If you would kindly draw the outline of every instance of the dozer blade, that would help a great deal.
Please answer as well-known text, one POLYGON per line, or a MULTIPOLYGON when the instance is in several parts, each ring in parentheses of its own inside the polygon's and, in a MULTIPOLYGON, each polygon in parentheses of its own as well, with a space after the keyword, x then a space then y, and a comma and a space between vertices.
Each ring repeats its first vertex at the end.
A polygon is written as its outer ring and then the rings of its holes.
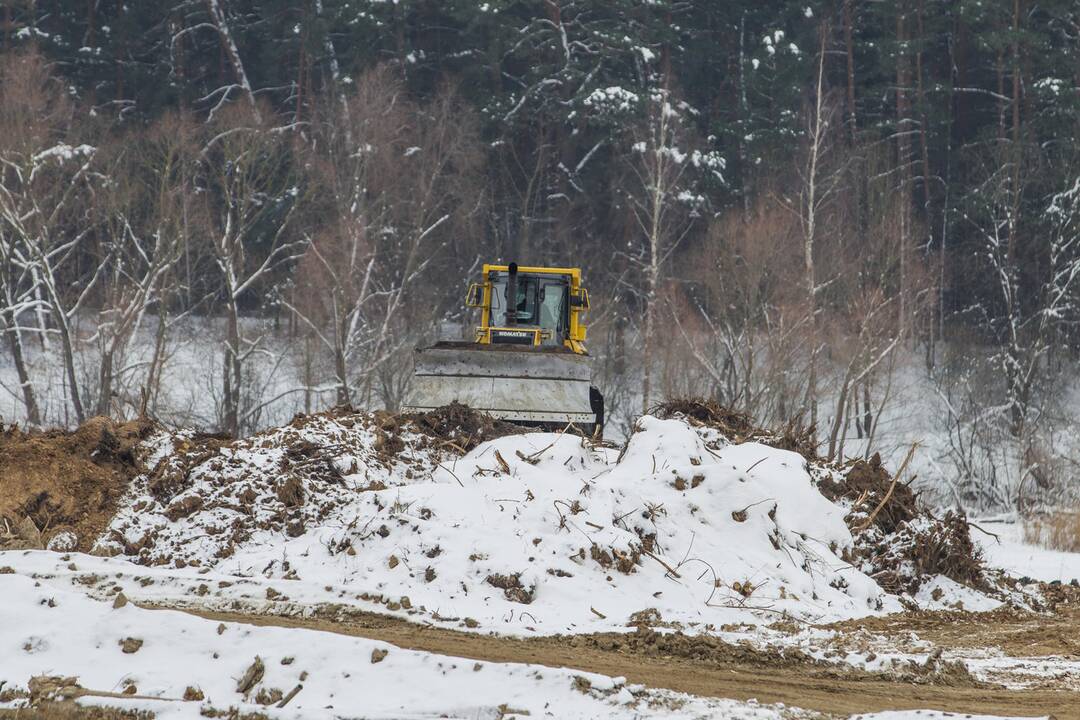
POLYGON ((415 351, 411 401, 404 409, 408 411, 426 411, 457 402, 503 420, 533 423, 574 423, 580 426, 593 424, 596 419, 590 403, 590 366, 588 357, 566 352, 464 343, 442 343, 415 351))

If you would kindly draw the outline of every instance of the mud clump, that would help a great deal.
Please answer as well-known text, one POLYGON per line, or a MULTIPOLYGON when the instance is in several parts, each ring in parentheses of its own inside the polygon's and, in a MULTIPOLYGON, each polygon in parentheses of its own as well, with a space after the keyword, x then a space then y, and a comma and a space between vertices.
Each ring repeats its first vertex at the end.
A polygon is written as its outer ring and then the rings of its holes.
POLYGON ((971 540, 969 523, 962 513, 949 511, 940 519, 928 513, 902 526, 893 534, 866 533, 864 537, 857 537, 857 547, 864 561, 864 570, 868 570, 882 588, 891 593, 916 593, 924 578, 940 574, 964 585, 985 591, 989 589, 985 577, 981 553, 971 540))
POLYGON ((23 432, 15 426, 0 427, 0 537, 0 549, 42 548, 58 533, 67 533, 74 538, 76 550, 87 551, 112 517, 118 499, 126 490, 131 479, 140 472, 138 445, 155 430, 153 423, 144 419, 118 424, 105 417, 94 417, 72 432, 57 430, 23 432))
POLYGON ((734 663, 774 667, 782 667, 800 663, 813 664, 817 663, 811 657, 797 648, 773 649, 758 649, 746 644, 732 644, 710 635, 688 635, 681 632, 660 632, 644 623, 639 623, 632 633, 603 633, 567 639, 571 645, 583 644, 587 647, 604 651, 638 654, 648 657, 675 657, 714 665, 734 663))
POLYGON ((522 585, 519 574, 506 575, 500 574, 493 574, 486 577, 486 582, 490 585, 503 590, 503 594, 508 601, 524 604, 530 604, 534 598, 534 588, 527 588, 522 585))
POLYGON ((228 436, 197 433, 178 442, 169 457, 156 465, 148 479, 148 488, 151 495, 164 504, 191 485, 191 474, 194 469, 218 454, 221 448, 226 446, 229 441, 228 436))
POLYGON ((388 419, 393 427, 400 427, 401 420, 409 423, 413 429, 438 441, 453 445, 462 452, 467 452, 486 441, 506 436, 527 433, 529 429, 491 417, 457 402, 425 413, 410 413, 397 416, 397 423, 393 415, 380 418, 380 425, 385 431, 388 419))
POLYGON ((967 517, 961 512, 948 511, 941 519, 919 506, 916 495, 907 484, 896 481, 883 465, 877 453, 868 460, 856 460, 848 466, 841 480, 825 476, 818 481, 818 488, 831 502, 848 501, 852 509, 846 518, 855 540, 855 552, 865 571, 873 577, 883 589, 891 593, 916 593, 925 578, 940 574, 964 585, 981 590, 987 590, 981 553, 972 541, 967 517))
POLYGON ((650 410, 650 414, 663 419, 670 419, 680 416, 714 428, 733 438, 748 436, 756 430, 752 418, 748 415, 725 407, 714 401, 700 398, 680 398, 661 403, 650 410))
MULTIPOLYGON (((845 498, 853 504, 853 510, 866 513, 864 517, 871 522, 885 534, 894 533, 905 524, 915 519, 919 514, 916 495, 908 485, 899 482, 893 483, 893 477, 883 465, 879 454, 875 453, 869 461, 857 460, 852 463, 845 474, 842 482, 827 478, 821 480, 817 487, 832 503, 845 498)), ((849 522, 858 526, 862 525, 862 516, 853 515, 849 522)))

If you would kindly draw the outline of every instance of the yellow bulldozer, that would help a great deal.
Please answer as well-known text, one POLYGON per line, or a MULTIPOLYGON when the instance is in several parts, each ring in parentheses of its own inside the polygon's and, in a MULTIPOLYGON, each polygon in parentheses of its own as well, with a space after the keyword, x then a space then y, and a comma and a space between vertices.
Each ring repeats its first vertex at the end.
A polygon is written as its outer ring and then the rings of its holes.
POLYGON ((484 264, 481 281, 470 285, 466 297, 466 306, 480 310, 480 321, 471 340, 443 340, 415 351, 411 401, 404 409, 411 411, 428 411, 456 401, 497 418, 524 425, 561 429, 570 424, 590 435, 600 435, 604 421, 603 395, 591 383, 590 359, 584 345, 586 330, 582 315, 590 308, 588 291, 581 285, 581 272, 579 268, 527 267, 510 263, 506 265, 484 264))

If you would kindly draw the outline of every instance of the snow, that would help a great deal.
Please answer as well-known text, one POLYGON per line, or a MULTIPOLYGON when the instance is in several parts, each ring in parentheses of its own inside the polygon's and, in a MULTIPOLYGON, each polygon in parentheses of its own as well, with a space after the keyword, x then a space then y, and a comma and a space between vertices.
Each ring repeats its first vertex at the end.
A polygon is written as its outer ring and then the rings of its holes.
MULTIPOLYGON (((874 614, 896 607, 896 600, 840 557, 853 543, 841 507, 826 501, 810 479, 802 456, 756 443, 730 444, 714 431, 645 415, 623 452, 590 446, 574 435, 532 433, 492 440, 451 462, 408 443, 395 462, 386 465, 370 448, 376 443, 371 429, 325 418, 260 436, 190 470, 191 486, 164 502, 150 494, 146 477, 140 478, 99 544, 102 551, 131 549, 131 558, 151 565, 181 559, 185 564, 251 579, 287 580, 289 598, 310 602, 371 602, 400 606, 407 596, 411 618, 525 634, 577 633, 626 628, 633 614, 652 608, 666 621, 700 629, 735 622, 768 622, 783 614, 822 623, 874 614), (303 442, 343 448, 333 462, 343 476, 340 482, 305 479, 305 506, 289 517, 302 520, 303 532, 284 533, 275 493, 285 446, 303 442), (200 510, 170 521, 166 514, 197 496, 200 510)), ((264 587, 237 583, 221 595, 251 600, 266 596, 264 587)), ((186 439, 182 436, 158 442, 150 468, 186 439)))
POLYGON ((622 113, 629 112, 640 102, 640 98, 637 94, 618 86, 612 86, 605 88, 598 88, 592 91, 583 101, 585 106, 593 108, 602 113, 622 113))
MULTIPOLYGON (((853 546, 843 506, 831 503, 816 489, 803 456, 754 442, 732 444, 715 430, 644 415, 621 452, 565 434, 531 433, 490 440, 461 456, 402 426, 395 452, 386 453, 385 426, 364 413, 307 417, 248 439, 184 467, 189 484, 170 497, 156 499, 149 484, 192 438, 191 433, 160 433, 147 441, 146 476, 137 479, 97 550, 121 552, 113 557, 43 551, 0 552, 0 678, 22 688, 34 674, 75 675, 85 688, 115 693, 135 684, 138 697, 80 700, 152 710, 164 718, 194 718, 211 706, 264 710, 255 700, 260 691, 303 689, 286 709, 266 708, 272 718, 324 717, 329 706, 367 717, 501 717, 511 708, 542 717, 672 717, 789 718, 806 716, 798 709, 693 697, 626 684, 625 679, 532 665, 487 663, 405 650, 381 642, 308 629, 219 624, 183 612, 111 606, 116 595, 159 605, 326 617, 353 608, 480 634, 520 636, 627 631, 644 617, 657 629, 709 634, 731 644, 800 649, 817 660, 888 674, 928 663, 933 647, 915 638, 903 647, 880 646, 880 637, 856 652, 840 631, 819 624, 900 610, 900 603, 842 558, 853 546), (333 472, 302 473, 302 506, 282 507, 277 487, 305 462, 288 449, 333 446, 333 472), (265 664, 265 677, 244 697, 235 683, 257 655, 265 664), (198 494, 202 507, 170 521, 165 509, 198 494), (812 622, 794 633, 768 625, 784 616, 812 622), (177 702, 189 685, 205 693, 205 701, 177 702), (282 513, 302 521, 302 532, 285 532, 282 513), (143 641, 135 653, 124 653, 118 643, 128 637, 143 641), (218 528, 240 529, 232 544, 218 528), (372 651, 389 652, 380 662, 372 662, 372 651)), ((976 677, 1020 687, 1047 677, 1080 677, 1080 664, 1061 658, 1009 658, 991 649, 960 658, 976 677)), ((940 576, 926 581, 915 599, 922 607, 978 611, 996 608, 998 602, 940 576)), ((866 718, 946 717, 924 711, 860 716, 866 718)))
POLYGON ((964 610, 972 612, 982 612, 992 610, 1002 605, 1001 601, 989 597, 943 576, 935 576, 920 587, 915 599, 921 608, 928 610, 964 610))
MULTIPOLYGON (((90 598, 83 583, 60 587, 21 573, 0 574, 0 672, 8 690, 26 688, 31 677, 42 675, 75 676, 80 687, 99 693, 120 693, 134 685, 134 696, 82 697, 79 702, 153 711, 158 718, 192 720, 212 711, 235 707, 243 711, 259 710, 271 718, 323 718, 332 709, 367 718, 495 718, 513 715, 539 717, 628 719, 721 717, 739 720, 776 720, 818 716, 797 708, 692 696, 627 683, 625 678, 537 665, 484 662, 399 648, 389 643, 319 630, 211 621, 176 610, 149 610, 129 603, 114 607, 116 584, 103 601, 90 598), (236 685, 257 658, 263 663, 264 676, 243 694, 236 685), (303 685, 286 709, 262 706, 258 699, 286 693, 303 685), (203 700, 180 701, 188 687, 200 691, 203 700)), ((862 720, 949 717, 933 710, 860 714, 862 720)), ((21 558, 60 559, 54 552, 21 553, 0 553, 2 563, 21 558)), ((925 661, 925 655, 893 654, 899 666, 925 661)), ((73 555, 79 563, 96 560, 104 564, 123 565, 115 559, 73 555)), ((1041 669, 1048 676, 1062 669, 1052 661, 1041 669)), ((1002 664, 993 656, 982 663, 989 668, 1002 664)), ((881 656, 875 666, 884 667, 891 659, 881 656)), ((1041 668, 1027 667, 1028 673, 1039 677, 1041 668)), ((21 699, 0 706, 19 707, 21 699)))
POLYGON ((1005 522, 992 520, 975 520, 980 527, 997 535, 997 539, 972 528, 972 539, 983 551, 985 563, 988 567, 1000 569, 1018 578, 1026 577, 1045 582, 1059 581, 1065 583, 1080 579, 1080 553, 1061 552, 1024 543, 1022 523, 1011 519, 1005 522))
POLYGON ((387 643, 312 630, 217 623, 177 611, 141 609, 130 603, 118 608, 77 593, 37 585, 31 578, 0 574, 0 669, 10 688, 25 688, 32 675, 76 676, 82 688, 115 694, 134 684, 138 698, 82 698, 82 702, 154 711, 159 719, 199 718, 203 709, 236 707, 264 712, 274 718, 328 718, 328 710, 346 710, 351 716, 407 718, 433 717, 496 718, 510 713, 535 717, 596 718, 698 717, 703 715, 763 720, 785 717, 780 708, 719 699, 707 699, 625 685, 626 679, 533 665, 485 663, 398 648, 387 643), (298 685, 304 686, 284 711, 256 703, 261 691, 286 693, 298 685), (246 693, 238 693, 238 681, 257 658, 264 664, 264 676, 246 693), (189 686, 204 694, 204 701, 179 701, 189 686), (142 642, 135 652, 125 653, 120 643, 128 637, 142 642), (578 676, 590 681, 588 691, 574 688, 578 676), (375 651, 387 653, 382 660, 373 660, 375 651))

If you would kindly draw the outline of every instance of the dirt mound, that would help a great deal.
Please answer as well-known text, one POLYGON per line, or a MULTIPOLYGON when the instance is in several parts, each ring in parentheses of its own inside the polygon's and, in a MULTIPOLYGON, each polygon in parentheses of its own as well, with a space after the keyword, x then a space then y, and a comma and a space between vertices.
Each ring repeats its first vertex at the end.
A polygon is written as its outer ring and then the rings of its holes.
POLYGON ((971 540, 969 525, 965 514, 950 511, 940 518, 918 504, 917 497, 907 484, 896 480, 883 465, 877 453, 869 460, 855 460, 839 471, 822 470, 817 487, 831 501, 848 503, 850 511, 846 519, 855 540, 856 556, 865 570, 889 593, 916 592, 924 579, 939 574, 975 589, 986 590, 981 553, 971 540))
POLYGON ((818 485, 820 491, 833 502, 844 499, 851 503, 853 513, 850 523, 856 527, 872 524, 886 534, 894 533, 904 524, 919 516, 916 496, 909 486, 899 482, 893 483, 893 477, 883 465, 879 454, 875 453, 869 461, 857 460, 851 463, 842 478, 823 477, 818 485))
POLYGON ((864 567, 887 592, 898 594, 902 592, 916 593, 924 578, 942 575, 973 588, 985 591, 989 588, 984 576, 981 553, 971 540, 969 524, 964 514, 948 511, 941 519, 926 513, 911 521, 903 523, 894 533, 887 535, 868 533, 856 538, 857 551, 864 559, 864 567))
POLYGON ((751 418, 747 415, 727 408, 714 401, 698 398, 680 398, 661 403, 653 408, 649 413, 662 419, 668 419, 681 416, 715 428, 729 435, 736 436, 745 436, 753 433, 756 429, 751 418))
POLYGON ((49 545, 62 550, 87 550, 111 519, 117 500, 140 469, 136 446, 153 431, 153 424, 143 419, 118 425, 106 417, 94 417, 74 431, 23 432, 13 425, 0 430, 0 549, 39 548, 49 545))
MULTIPOLYGON (((257 532, 279 532, 296 539, 331 515, 356 502, 359 494, 404 484, 429 474, 441 458, 455 458, 464 453, 458 444, 474 445, 496 424, 471 411, 457 412, 458 426, 446 419, 445 431, 456 439, 438 442, 433 430, 423 434, 415 422, 394 414, 360 412, 345 406, 318 413, 296 415, 289 424, 240 439, 182 431, 159 436, 147 452, 146 471, 134 478, 128 504, 119 510, 96 546, 99 553, 124 554, 143 564, 200 565, 230 557, 257 532), (474 435, 455 435, 456 426, 474 435)), ((437 412, 416 416, 429 422, 448 414, 437 412)))
POLYGON ((695 425, 713 428, 723 434, 730 440, 737 443, 752 441, 780 449, 796 452, 812 463, 821 460, 817 453, 817 444, 813 427, 805 428, 792 421, 776 432, 758 427, 750 415, 727 408, 713 400, 689 397, 674 399, 661 403, 652 408, 649 413, 662 419, 682 418, 695 425))
POLYGON ((683 418, 692 425, 714 429, 736 444, 751 441, 798 453, 804 457, 821 493, 830 501, 850 508, 846 520, 855 542, 854 560, 889 593, 916 592, 925 578, 940 574, 982 591, 987 587, 979 551, 971 541, 967 519, 963 514, 950 512, 940 519, 920 506, 908 482, 895 481, 877 453, 868 460, 858 459, 843 465, 834 464, 819 456, 813 430, 791 423, 777 431, 762 430, 748 415, 724 407, 714 401, 697 398, 681 398, 662 403, 650 412, 661 418, 683 418))
POLYGON ((468 452, 483 442, 501 437, 529 432, 529 429, 500 420, 456 402, 424 413, 413 413, 396 416, 384 414, 380 419, 380 425, 397 420, 395 427, 400 427, 400 421, 410 423, 412 429, 463 452, 468 452))

